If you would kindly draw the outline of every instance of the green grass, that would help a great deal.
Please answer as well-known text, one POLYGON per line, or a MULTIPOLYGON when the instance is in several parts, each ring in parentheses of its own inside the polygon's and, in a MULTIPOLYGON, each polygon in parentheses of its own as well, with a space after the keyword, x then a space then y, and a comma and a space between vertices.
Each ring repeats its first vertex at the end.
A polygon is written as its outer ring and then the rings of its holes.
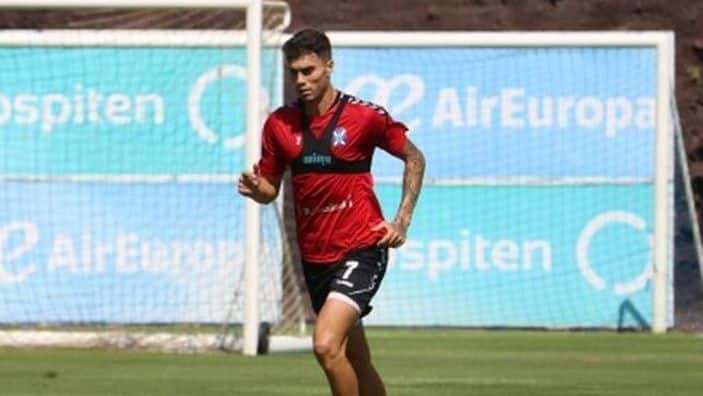
MULTIPOLYGON (((369 330, 369 336, 376 364, 387 385, 389 395, 428 396, 457 395, 638 395, 703 395, 703 337, 680 334, 657 335, 634 333, 583 332, 579 333, 547 332, 437 330, 369 330)), ((47 349, 0 349, 0 394, 4 396, 48 395, 75 396, 123 396, 297 395, 329 395, 325 380, 310 353, 279 354, 253 358, 232 354, 176 355, 127 351, 47 349)))

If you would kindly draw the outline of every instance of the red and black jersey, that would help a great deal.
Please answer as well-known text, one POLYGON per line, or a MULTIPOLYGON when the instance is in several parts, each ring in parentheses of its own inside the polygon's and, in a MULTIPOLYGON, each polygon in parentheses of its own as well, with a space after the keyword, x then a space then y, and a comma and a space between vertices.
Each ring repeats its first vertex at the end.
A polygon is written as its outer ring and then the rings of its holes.
POLYGON ((348 95, 339 94, 335 102, 326 113, 307 120, 301 103, 281 107, 268 117, 264 126, 262 142, 262 153, 259 167, 261 175, 280 177, 287 167, 291 167, 298 240, 303 260, 309 262, 330 264, 342 258, 347 252, 374 245, 382 236, 383 232, 370 230, 383 220, 380 205, 373 190, 373 181, 370 171, 371 160, 375 148, 379 147, 397 157, 401 157, 406 141, 406 127, 401 123, 394 121, 383 108, 348 95))

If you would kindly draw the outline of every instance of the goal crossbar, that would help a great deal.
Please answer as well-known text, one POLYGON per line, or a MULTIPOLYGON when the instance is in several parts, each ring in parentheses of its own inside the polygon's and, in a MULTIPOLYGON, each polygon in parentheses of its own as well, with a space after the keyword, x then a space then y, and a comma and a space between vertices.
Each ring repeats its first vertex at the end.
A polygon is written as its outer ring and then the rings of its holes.
MULTIPOLYGON (((5 8, 16 8, 20 9, 43 8, 62 9, 89 8, 132 9, 138 8, 141 9, 149 8, 154 9, 162 8, 167 9, 182 8, 199 9, 240 9, 245 8, 256 2, 252 0, 31 0, 27 1, 19 0, 4 0, 0 2, 0 7, 5 8)), ((286 4, 282 2, 263 1, 264 4, 286 4)))

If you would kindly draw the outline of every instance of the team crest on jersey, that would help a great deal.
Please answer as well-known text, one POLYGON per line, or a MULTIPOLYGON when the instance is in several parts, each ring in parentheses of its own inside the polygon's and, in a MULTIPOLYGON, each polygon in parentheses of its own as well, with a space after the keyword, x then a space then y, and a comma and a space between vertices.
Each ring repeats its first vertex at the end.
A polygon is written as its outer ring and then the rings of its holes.
POLYGON ((346 145, 347 133, 346 129, 342 127, 338 127, 333 131, 332 140, 332 145, 333 147, 342 146, 346 145))

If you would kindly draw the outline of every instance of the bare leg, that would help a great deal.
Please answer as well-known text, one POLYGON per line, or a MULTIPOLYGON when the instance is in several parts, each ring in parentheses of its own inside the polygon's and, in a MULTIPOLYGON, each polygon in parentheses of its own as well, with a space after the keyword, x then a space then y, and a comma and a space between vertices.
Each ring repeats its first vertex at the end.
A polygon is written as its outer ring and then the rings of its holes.
POLYGON ((334 299, 328 299, 323 306, 317 318, 313 338, 315 356, 326 375, 334 396, 359 396, 359 386, 356 372, 347 358, 346 349, 349 331, 359 318, 358 312, 348 303, 334 299))
POLYGON ((359 386, 360 396, 386 396, 385 387, 378 373, 372 363, 368 344, 362 324, 359 322, 350 329, 348 335, 347 350, 347 356, 353 367, 357 375, 359 386))

